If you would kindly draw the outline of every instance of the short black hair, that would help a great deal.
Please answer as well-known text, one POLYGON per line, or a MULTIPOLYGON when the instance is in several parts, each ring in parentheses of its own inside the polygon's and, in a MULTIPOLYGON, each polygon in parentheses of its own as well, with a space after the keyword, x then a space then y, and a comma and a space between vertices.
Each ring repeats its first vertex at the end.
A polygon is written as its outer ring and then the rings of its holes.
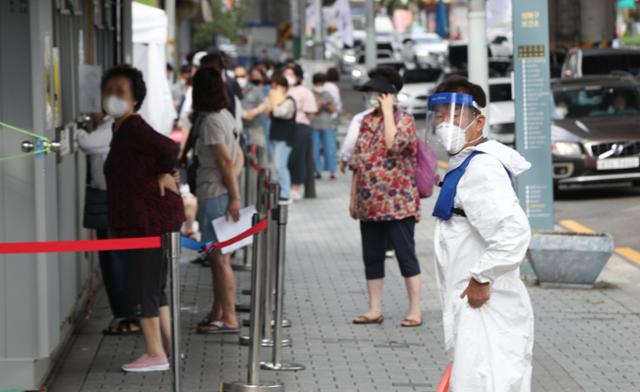
POLYGON ((207 112, 216 112, 230 107, 230 98, 228 94, 226 86, 222 78, 221 71, 213 67, 202 67, 196 73, 193 78, 192 105, 194 111, 207 112))
POLYGON ((127 78, 130 82, 132 92, 135 102, 134 111, 138 111, 142 105, 146 96, 147 89, 142 72, 128 64, 121 64, 123 65, 118 65, 111 68, 103 75, 101 82, 101 89, 103 92, 108 82, 108 81, 114 78, 122 77, 127 78))
POLYGON ((278 73, 273 75, 271 79, 271 83, 280 86, 284 87, 288 89, 289 85, 288 80, 280 73, 278 73))
POLYGON ((437 93, 462 93, 471 95, 480 108, 484 108, 486 105, 486 94, 482 88, 482 87, 471 82, 465 77, 458 75, 453 75, 446 79, 437 86, 434 92, 437 93))
POLYGON ((381 79, 393 85, 398 92, 402 89, 403 83, 403 79, 395 69, 387 66, 380 66, 370 71, 368 75, 370 79, 381 79))
POLYGON ((182 65, 179 70, 180 75, 181 74, 185 74, 188 73, 190 74, 192 70, 192 66, 190 65, 182 65))
POLYGON ((327 75, 327 81, 332 82, 338 82, 340 79, 340 74, 337 68, 333 67, 329 68, 327 71, 326 77, 327 75))
POLYGON ((322 73, 317 73, 313 75, 312 82, 314 84, 325 83, 327 80, 326 74, 322 73))

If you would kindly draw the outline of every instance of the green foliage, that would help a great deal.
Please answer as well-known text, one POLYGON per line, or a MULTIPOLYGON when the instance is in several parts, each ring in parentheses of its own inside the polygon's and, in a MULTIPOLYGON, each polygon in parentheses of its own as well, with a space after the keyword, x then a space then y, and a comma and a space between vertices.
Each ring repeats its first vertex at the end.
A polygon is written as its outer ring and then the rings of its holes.
POLYGON ((133 0, 136 2, 144 4, 155 7, 159 6, 158 5, 158 1, 156 0, 133 0))
POLYGON ((620 43, 624 46, 640 47, 640 35, 635 35, 637 36, 625 36, 620 38, 620 43))
POLYGON ((195 26, 193 36, 193 43, 194 47, 203 47, 213 43, 214 36, 223 36, 234 42, 238 41, 239 37, 239 30, 243 25, 243 17, 246 10, 254 0, 236 0, 234 8, 230 10, 223 10, 223 0, 210 0, 212 12, 213 21, 208 23, 201 23, 195 26))

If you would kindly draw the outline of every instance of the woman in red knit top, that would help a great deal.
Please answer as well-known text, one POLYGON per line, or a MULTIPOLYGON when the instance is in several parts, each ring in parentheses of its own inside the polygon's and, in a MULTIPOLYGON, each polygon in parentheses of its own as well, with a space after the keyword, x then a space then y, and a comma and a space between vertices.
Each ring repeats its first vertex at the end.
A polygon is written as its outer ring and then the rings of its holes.
MULTIPOLYGON (((127 65, 111 68, 102 79, 103 109, 115 119, 110 152, 104 164, 107 187, 108 221, 112 236, 119 238, 153 236, 178 230, 184 219, 184 210, 176 181, 172 175, 177 152, 173 141, 152 129, 137 113, 146 95, 146 87, 140 71, 127 65)), ((145 342, 145 353, 135 361, 122 367, 123 371, 134 372, 165 371, 169 369, 166 348, 170 347, 170 315, 165 291, 168 266, 161 249, 121 251, 127 260, 126 269, 129 292, 136 316, 140 318, 145 342)))

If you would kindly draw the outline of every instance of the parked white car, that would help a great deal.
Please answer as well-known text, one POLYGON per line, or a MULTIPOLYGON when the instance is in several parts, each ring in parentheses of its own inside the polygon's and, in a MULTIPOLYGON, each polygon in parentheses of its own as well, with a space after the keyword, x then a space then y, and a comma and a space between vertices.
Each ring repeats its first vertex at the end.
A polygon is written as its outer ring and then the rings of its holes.
POLYGON ((398 106, 402 108, 409 113, 415 116, 424 116, 427 112, 427 99, 441 79, 443 73, 442 69, 436 68, 428 68, 424 69, 414 69, 405 71, 403 77, 404 85, 397 97, 398 101, 398 106))
POLYGON ((430 66, 434 67, 443 65, 448 55, 449 43, 434 33, 422 33, 424 34, 414 35, 403 39, 403 47, 402 51, 403 59, 408 62, 414 62, 421 66, 430 66))

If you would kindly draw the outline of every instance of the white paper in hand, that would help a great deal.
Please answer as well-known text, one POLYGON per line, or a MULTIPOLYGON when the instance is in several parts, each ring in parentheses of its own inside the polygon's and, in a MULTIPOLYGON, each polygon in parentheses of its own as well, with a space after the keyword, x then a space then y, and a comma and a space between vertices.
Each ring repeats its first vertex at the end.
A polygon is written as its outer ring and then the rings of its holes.
MULTIPOLYGON (((222 242, 230 239, 244 232, 252 227, 252 218, 256 211, 255 206, 250 206, 240 209, 240 218, 236 223, 230 218, 227 220, 226 216, 221 217, 213 220, 212 224, 217 237, 218 242, 222 242)), ((221 249, 222 254, 228 254, 243 247, 251 245, 253 242, 253 236, 251 236, 221 249)))

